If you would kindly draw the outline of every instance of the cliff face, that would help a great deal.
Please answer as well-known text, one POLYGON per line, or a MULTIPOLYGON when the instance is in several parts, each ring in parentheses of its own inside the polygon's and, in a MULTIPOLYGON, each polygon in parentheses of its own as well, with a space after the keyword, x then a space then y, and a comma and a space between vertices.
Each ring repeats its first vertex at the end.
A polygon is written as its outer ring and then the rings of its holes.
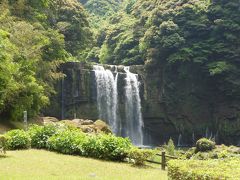
MULTIPOLYGON (((139 78, 141 82, 142 109, 144 120, 144 140, 145 144, 161 144, 165 142, 171 137, 177 143, 181 145, 191 145, 199 138, 205 136, 215 138, 219 143, 234 144, 238 144, 240 140, 240 113, 239 102, 235 100, 227 100, 223 95, 216 93, 214 86, 209 79, 201 76, 197 69, 191 68, 193 76, 190 77, 185 74, 180 74, 173 69, 167 69, 164 67, 161 69, 153 71, 146 70, 144 66, 132 66, 130 69, 131 72, 139 74, 139 78)), ((62 119, 74 118, 75 117, 94 120, 98 119, 96 88, 94 73, 91 68, 79 63, 66 63, 61 68, 66 76, 56 87, 58 93, 52 100, 51 105, 45 113, 47 115, 55 116, 62 119)), ((118 83, 120 100, 119 102, 120 114, 124 104, 122 96, 124 76, 123 69, 120 65, 117 70, 121 73, 118 83)), ((109 66, 107 68, 111 69, 113 67, 109 66)))
POLYGON ((240 144, 240 112, 238 107, 239 101, 231 98, 225 94, 219 92, 216 83, 209 77, 204 77, 202 71, 197 67, 184 65, 186 66, 178 68, 162 66, 162 68, 154 71, 148 69, 145 73, 145 99, 143 111, 146 128, 150 130, 153 138, 155 142, 162 142, 171 137, 181 145, 191 145, 198 139, 204 136, 210 138, 215 138, 217 143, 232 144, 240 144), (189 73, 184 74, 184 71, 189 73))
POLYGON ((96 91, 94 81, 94 73, 91 69, 91 67, 87 67, 80 63, 70 62, 72 63, 66 63, 62 65, 60 69, 65 75, 64 79, 63 79, 57 83, 56 88, 57 93, 56 96, 52 97, 51 102, 51 106, 46 110, 45 114, 57 117, 60 119, 71 119, 77 117, 84 119, 97 119, 98 114, 97 110, 96 101, 96 91))

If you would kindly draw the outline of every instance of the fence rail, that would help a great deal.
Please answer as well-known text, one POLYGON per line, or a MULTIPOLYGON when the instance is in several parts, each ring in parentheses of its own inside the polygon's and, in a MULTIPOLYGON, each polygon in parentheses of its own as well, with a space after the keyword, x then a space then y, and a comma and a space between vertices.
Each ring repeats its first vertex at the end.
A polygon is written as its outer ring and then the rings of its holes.
POLYGON ((163 150, 161 154, 159 154, 159 153, 155 155, 162 157, 161 158, 161 162, 154 161, 150 160, 146 160, 146 162, 157 164, 160 164, 161 165, 161 169, 164 170, 166 169, 167 163, 167 158, 172 159, 179 159, 179 158, 174 156, 166 155, 166 152, 164 151, 163 150))

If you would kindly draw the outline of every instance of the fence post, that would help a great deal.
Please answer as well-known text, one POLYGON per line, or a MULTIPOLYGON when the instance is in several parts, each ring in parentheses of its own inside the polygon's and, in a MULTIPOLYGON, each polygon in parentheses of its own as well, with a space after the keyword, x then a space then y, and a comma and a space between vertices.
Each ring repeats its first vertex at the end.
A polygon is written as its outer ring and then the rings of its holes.
POLYGON ((162 151, 162 170, 165 170, 166 164, 166 160, 165 151, 162 151))

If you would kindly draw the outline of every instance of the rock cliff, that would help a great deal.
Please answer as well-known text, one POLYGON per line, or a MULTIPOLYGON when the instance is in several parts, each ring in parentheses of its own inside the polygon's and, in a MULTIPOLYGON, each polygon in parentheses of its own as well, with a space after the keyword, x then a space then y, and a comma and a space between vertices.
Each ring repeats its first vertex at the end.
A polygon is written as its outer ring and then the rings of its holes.
MULTIPOLYGON (((217 143, 236 144, 240 144, 240 114, 239 101, 232 99, 226 99, 223 95, 219 94, 215 91, 214 84, 207 78, 201 76, 197 69, 191 68, 193 76, 189 77, 188 75, 175 72, 174 68, 168 69, 163 68, 156 70, 150 70, 143 66, 131 66, 130 71, 138 74, 141 82, 141 87, 142 109, 144 120, 144 140, 145 144, 157 145, 165 142, 171 137, 177 145, 192 145, 198 139, 202 137, 215 138, 217 143)), ((76 62, 70 62, 65 64, 61 68, 62 72, 66 75, 64 79, 56 85, 57 95, 52 98, 50 107, 46 110, 45 115, 59 117, 57 118, 66 119, 80 118, 98 120, 98 115, 96 97, 96 85, 94 79, 94 74, 92 67, 76 62)), ((125 78, 122 66, 118 66, 116 70, 120 73, 119 88, 119 97, 123 96, 123 79, 125 78)), ((116 72, 115 66, 106 65, 106 68, 116 72)), ((124 103, 120 99, 119 106, 121 115, 121 110, 124 103)))

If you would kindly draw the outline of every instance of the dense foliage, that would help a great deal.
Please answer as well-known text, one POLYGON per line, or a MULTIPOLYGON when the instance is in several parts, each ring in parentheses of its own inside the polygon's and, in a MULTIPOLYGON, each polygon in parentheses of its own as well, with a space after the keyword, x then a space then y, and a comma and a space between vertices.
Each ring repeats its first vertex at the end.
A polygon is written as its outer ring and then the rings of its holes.
POLYGON ((7 140, 6 142, 6 146, 8 150, 15 150, 26 149, 30 148, 31 144, 31 140, 27 132, 26 132, 22 130, 13 130, 8 132, 7 132, 5 136, 7 140))
MULTIPOLYGON (((56 72, 56 68, 63 62, 74 57, 89 62, 95 62, 130 65, 137 64, 145 64, 148 70, 154 69, 162 73, 175 72, 178 78, 186 79, 186 75, 193 77, 197 74, 209 81, 214 81, 213 90, 228 96, 239 97, 240 87, 238 78, 239 74, 238 61, 240 57, 239 43, 240 21, 239 4, 238 0, 226 1, 191 0, 187 1, 181 0, 160 1, 138 0, 45 0, 38 1, 23 0, 0 0, 0 56, 1 60, 0 69, 0 114, 16 119, 21 116, 23 110, 28 110, 32 116, 38 113, 42 107, 48 105, 48 98, 54 91, 52 87, 55 80, 61 78, 62 74, 56 72), (87 10, 91 17, 87 19, 87 12, 83 9, 82 4, 87 10)), ((173 83, 171 88, 176 88, 173 83)))
POLYGON ((195 147, 188 149, 186 152, 182 152, 180 156, 181 160, 180 159, 176 160, 172 160, 168 162, 168 174, 171 179, 230 179, 239 179, 240 176, 239 171, 239 166, 240 148, 233 146, 227 146, 223 145, 219 146, 215 146, 215 142, 204 138, 198 140, 195 147))
POLYGON ((128 151, 128 156, 129 158, 134 160, 134 164, 138 166, 142 166, 145 165, 146 160, 149 159, 150 159, 156 154, 155 151, 148 149, 143 149, 135 148, 136 147, 132 148, 128 151))
POLYGON ((124 1, 122 0, 79 0, 90 13, 98 17, 103 17, 108 18, 106 17, 110 16, 116 12, 120 10, 121 4, 124 1))
POLYGON ((39 112, 41 108, 48 104, 48 97, 54 92, 53 85, 56 80, 62 77, 62 74, 56 71, 59 64, 80 53, 84 50, 91 40, 91 33, 85 12, 81 5, 75 0, 43 0, 39 1, 25 0, 1 0, 0 3, 0 88, 0 115, 6 118, 17 119, 22 116, 23 110, 28 110, 30 116, 34 116, 39 112))
POLYGON ((81 132, 72 130, 65 130, 57 133, 48 139, 48 146, 50 150, 56 151, 61 153, 66 154, 84 155, 84 150, 81 146, 82 144, 85 140, 87 138, 86 135, 81 132))
POLYGON ((213 150, 215 147, 215 142, 212 141, 208 139, 204 138, 200 139, 196 142, 196 152, 204 152, 213 150))
POLYGON ((208 151, 198 151, 195 147, 193 148, 188 149, 181 157, 185 159, 205 160, 212 159, 222 159, 227 158, 240 157, 240 148, 234 146, 230 146, 220 145, 222 146, 217 146, 213 149, 208 151))
POLYGON ((175 180, 180 179, 184 180, 199 179, 239 179, 240 175, 240 173, 239 158, 230 158, 232 159, 222 160, 208 160, 204 161, 198 160, 171 160, 168 164, 168 174, 170 178, 175 180))
POLYGON ((41 126, 36 125, 32 125, 27 131, 19 130, 13 130, 6 133, 3 138, 6 138, 6 145, 7 149, 12 150, 24 149, 33 148, 50 150, 65 154, 76 155, 91 157, 101 159, 116 161, 122 161, 129 155, 129 151, 133 146, 128 138, 117 137, 111 134, 100 134, 96 135, 92 134, 87 134, 76 128, 60 123, 60 124, 41 126))
POLYGON ((36 125, 32 125, 28 130, 28 134, 30 135, 31 141, 31 147, 33 148, 42 149, 46 149, 47 147, 47 142, 50 137, 54 135, 57 131, 56 127, 53 125, 40 126, 36 125))
POLYGON ((145 64, 150 69, 164 69, 165 72, 172 71, 176 72, 178 76, 184 78, 187 73, 190 76, 195 76, 195 73, 200 73, 202 78, 206 78, 210 81, 214 81, 216 86, 212 87, 217 91, 224 93, 225 95, 239 97, 239 65, 240 51, 239 52, 240 21, 239 0, 226 1, 222 0, 218 1, 211 1, 205 0, 197 1, 193 0, 185 1, 182 0, 160 1, 136 0, 138 1, 126 1, 124 6, 114 15, 109 17, 108 25, 103 25, 98 30, 97 43, 94 49, 95 55, 91 50, 86 58, 90 61, 99 61, 103 63, 132 65, 133 64, 145 64))

